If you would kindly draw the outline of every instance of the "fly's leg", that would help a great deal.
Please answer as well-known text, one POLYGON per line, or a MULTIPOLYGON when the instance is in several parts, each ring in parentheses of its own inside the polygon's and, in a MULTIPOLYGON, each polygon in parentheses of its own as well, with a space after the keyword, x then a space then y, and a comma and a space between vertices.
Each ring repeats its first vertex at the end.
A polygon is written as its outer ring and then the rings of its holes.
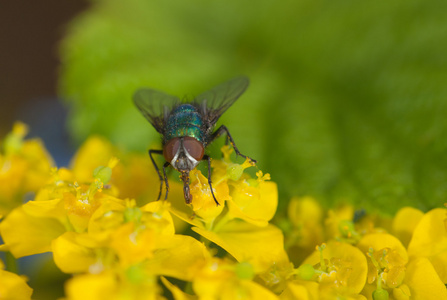
POLYGON ((213 191, 211 177, 211 169, 210 160, 211 160, 209 156, 208 155, 204 155, 202 159, 203 160, 207 160, 208 164, 208 181, 213 198, 217 206, 219 206, 220 205, 215 196, 213 191))
MULTIPOLYGON (((225 125, 221 125, 212 135, 211 139, 211 143, 215 139, 222 135, 222 134, 226 133, 227 137, 227 141, 229 140, 235 151, 236 155, 238 155, 244 158, 247 158, 247 156, 239 152, 238 148, 237 148, 233 139, 228 129, 225 125)), ((257 161, 249 157, 248 157, 252 162, 256 163, 257 161)))
MULTIPOLYGON (((166 189, 165 200, 167 200, 169 190, 169 186, 167 177, 166 173, 166 169, 170 164, 169 162, 165 162, 163 166, 163 177, 164 175, 166 189)), ((161 191, 160 192, 161 194, 161 191)))
MULTIPOLYGON (((152 162, 159 177, 160 181, 160 187, 159 194, 157 200, 160 200, 162 191, 163 183, 163 178, 157 165, 152 155, 152 154, 156 154, 163 155, 163 151, 161 150, 151 150, 153 149, 149 150, 149 155, 152 162)), ((165 171, 165 166, 163 166, 164 176, 167 183, 167 181, 165 171)))

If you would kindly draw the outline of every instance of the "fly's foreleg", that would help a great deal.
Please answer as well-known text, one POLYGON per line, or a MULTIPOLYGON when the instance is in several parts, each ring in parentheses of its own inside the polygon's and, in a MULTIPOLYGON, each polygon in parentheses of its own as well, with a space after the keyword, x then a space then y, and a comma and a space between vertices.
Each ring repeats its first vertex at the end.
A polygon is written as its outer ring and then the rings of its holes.
POLYGON ((220 205, 215 196, 213 190, 211 178, 211 170, 210 157, 208 155, 204 155, 202 159, 203 160, 207 160, 208 164, 208 181, 213 198, 217 206, 219 206, 220 205))
POLYGON ((169 162, 165 162, 163 166, 163 174, 165 182, 166 189, 165 200, 167 200, 168 196, 169 188, 168 179, 166 173, 166 169, 170 164, 169 162))
MULTIPOLYGON (((211 139, 211 143, 215 139, 222 135, 222 134, 226 133, 227 137, 227 140, 229 140, 235 151, 236 155, 238 155, 244 158, 247 158, 247 156, 242 154, 238 149, 228 129, 225 125, 221 125, 213 134, 211 139)), ((252 162, 256 163, 257 161, 249 157, 248 157, 252 162)))
POLYGON ((168 187, 166 173, 165 171, 166 163, 165 164, 163 167, 163 171, 164 179, 163 176, 161 174, 159 169, 152 155, 152 154, 156 154, 163 155, 163 151, 161 150, 154 150, 150 149, 148 153, 156 171, 159 177, 160 183, 160 187, 159 194, 157 200, 160 200, 163 186, 163 180, 164 182, 165 180, 167 189, 166 190, 166 197, 167 199, 168 187))

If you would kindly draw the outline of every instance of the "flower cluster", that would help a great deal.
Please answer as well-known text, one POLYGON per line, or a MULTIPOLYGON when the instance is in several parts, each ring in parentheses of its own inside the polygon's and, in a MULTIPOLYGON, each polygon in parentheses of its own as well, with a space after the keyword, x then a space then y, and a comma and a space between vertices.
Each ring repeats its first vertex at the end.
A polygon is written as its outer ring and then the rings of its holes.
POLYGON ((351 206, 343 206, 327 212, 326 216, 316 201, 308 196, 300 199, 292 199, 289 206, 289 219, 283 226, 286 232, 286 245, 291 260, 299 260, 307 253, 312 252, 304 260, 296 271, 294 279, 287 282, 287 287, 282 295, 289 295, 284 299, 372 299, 376 300, 389 299, 447 299, 447 291, 445 285, 447 281, 447 209, 438 208, 425 213, 414 208, 402 207, 393 219, 369 215, 361 211, 355 211, 351 206), (315 244, 319 244, 314 251, 315 244))
MULTIPOLYGON (((36 140, 24 140, 26 127, 19 123, 3 142, 3 152, 0 156, 1 180, 0 202, 1 212, 0 234, 4 243, 0 248, 17 258, 51 251, 55 265, 63 272, 73 276, 65 282, 65 298, 71 299, 338 299, 447 299, 447 251, 446 210, 439 208, 426 213, 412 208, 404 208, 391 220, 356 212, 347 206, 325 212, 314 199, 307 197, 290 200, 287 218, 273 220, 278 202, 277 186, 247 158, 242 164, 233 161, 231 147, 222 147, 223 158, 211 160, 213 192, 220 205, 215 204, 208 180, 199 169, 190 172, 190 188, 193 199, 190 205, 185 204, 181 182, 171 181, 168 201, 155 201, 159 191, 159 179, 146 155, 121 153, 106 140, 99 137, 91 137, 80 147, 69 168, 56 168, 40 142, 36 140)), ((31 299, 32 291, 25 279, 0 265, 0 299, 31 299)))
POLYGON ((19 122, 14 125, 12 132, 7 135, 3 140, 1 145, 2 149, 0 153, 0 218, 5 215, 15 207, 20 206, 26 194, 30 192, 36 192, 40 187, 44 185, 50 176, 50 171, 54 163, 44 147, 42 142, 37 139, 23 140, 29 130, 25 124, 19 122))

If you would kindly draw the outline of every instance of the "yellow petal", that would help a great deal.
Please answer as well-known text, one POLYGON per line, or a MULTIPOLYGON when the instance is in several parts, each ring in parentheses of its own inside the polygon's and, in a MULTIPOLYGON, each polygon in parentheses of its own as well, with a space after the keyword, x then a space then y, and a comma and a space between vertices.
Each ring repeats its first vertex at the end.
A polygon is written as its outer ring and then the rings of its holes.
POLYGON ((197 265, 209 257, 209 253, 204 245, 192 237, 180 235, 175 235, 165 242, 164 248, 159 248, 154 253, 152 258, 147 262, 148 272, 155 275, 162 275, 176 278, 187 281, 192 281, 195 277, 197 265))
POLYGON ((252 281, 245 280, 240 282, 240 286, 234 289, 228 289, 223 292, 222 299, 232 300, 235 299, 249 299, 256 300, 260 299, 271 300, 276 300, 280 299, 273 293, 264 287, 252 281))
POLYGON ((52 244, 53 257, 56 264, 60 270, 66 273, 75 273, 86 272, 90 269, 88 268, 95 263, 97 259, 94 250, 83 245, 79 243, 77 239, 80 234, 73 232, 67 232, 53 241, 52 244))
POLYGON ((18 275, 4 270, 0 270, 0 299, 11 300, 24 300, 31 299, 31 294, 32 296, 33 291, 26 283, 24 277, 18 275))
POLYGON ((16 155, 8 158, 5 157, 0 154, 0 214, 6 215, 10 211, 16 207, 20 206, 22 203, 23 196, 26 191, 23 186, 26 174, 28 170, 28 163, 22 158, 16 155))
POLYGON ((174 299, 177 300, 195 300, 199 298, 197 296, 188 294, 184 292, 179 288, 170 282, 164 277, 161 277, 161 280, 164 285, 172 294, 174 299))
POLYGON ((76 179, 80 182, 89 182, 93 181, 93 171, 99 166, 107 166, 108 162, 113 156, 113 149, 111 144, 106 140, 98 136, 94 136, 86 140, 82 146, 78 150, 76 154, 72 163, 72 169, 76 179))
POLYGON ((288 283, 286 288, 280 296, 281 300, 319 300, 319 287, 317 282, 296 280, 288 283))
POLYGON ((425 258, 421 257, 422 258, 415 258, 410 260, 406 267, 407 267, 406 275, 404 281, 405 284, 410 288, 411 292, 411 299, 418 300, 428 300, 447 299, 447 291, 445 286, 439 277, 429 260, 425 258))
POLYGON ((36 217, 43 217, 59 219, 65 219, 66 214, 63 201, 60 199, 53 199, 55 200, 35 201, 30 201, 24 204, 22 207, 25 212, 31 216, 36 217))
POLYGON ((70 300, 101 300, 105 299, 110 300, 121 300, 125 299, 138 300, 157 300, 166 299, 158 295, 161 291, 156 282, 156 279, 148 275, 131 281, 130 277, 120 273, 117 274, 109 271, 98 274, 88 274, 76 276, 68 281, 65 287, 67 298, 70 300))
POLYGON ((411 292, 409 287, 405 284, 404 283, 399 286, 400 287, 394 288, 392 293, 395 299, 398 300, 409 300, 411 296, 411 292))
POLYGON ((54 162, 42 143, 39 139, 33 139, 25 142, 22 147, 22 153, 25 157, 28 163, 28 170, 25 177, 25 190, 35 191, 44 186, 50 178, 51 174, 50 170, 54 166, 54 162))
POLYGON ((216 217, 220 215, 224 207, 225 201, 230 198, 229 193, 229 189, 228 185, 225 181, 218 183, 213 183, 213 191, 216 198, 220 205, 216 205, 216 204, 212 195, 209 183, 207 178, 203 176, 201 172, 197 170, 193 170, 190 174, 191 179, 190 190, 193 197, 192 202, 192 207, 196 215, 203 219, 207 223, 212 222, 216 217))
POLYGON ((180 205, 176 205, 175 201, 172 206, 169 207, 169 211, 176 217, 181 220, 196 227, 204 229, 205 228, 204 224, 199 218, 195 217, 194 213, 190 206, 185 205, 183 201, 180 205))
POLYGON ((71 279, 67 282, 65 287, 67 298, 70 300, 90 300, 113 299, 119 299, 117 293, 118 288, 117 285, 117 281, 115 278, 114 274, 102 273, 104 274, 92 275, 89 274, 77 276, 71 279))
POLYGON ((283 236, 281 231, 273 225, 269 225, 265 227, 258 227, 249 223, 239 220, 232 220, 220 228, 218 232, 213 232, 197 227, 191 228, 204 237, 220 246, 228 252, 240 262, 246 261, 252 264, 257 272, 261 272, 268 269, 273 264, 279 264, 288 260, 287 255, 284 250, 283 245, 283 236))
POLYGON ((442 282, 447 283, 447 232, 445 224, 447 209, 436 208, 425 214, 418 224, 414 231, 413 236, 408 247, 409 256, 420 257, 427 257, 431 262, 442 281, 442 282))
POLYGON ((20 207, 11 212, 0 224, 0 229, 1 235, 7 247, 15 257, 21 257, 29 255, 51 251, 51 242, 66 231, 63 225, 55 219, 34 217, 29 215, 20 207))
POLYGON ((373 234, 368 234, 363 237, 356 246, 364 253, 368 253, 369 248, 373 248, 375 252, 386 248, 390 248, 392 250, 396 251, 399 256, 404 260, 404 262, 408 261, 408 256, 407 252, 405 248, 399 240, 395 237, 389 234, 383 233, 371 233, 373 234))
MULTIPOLYGON (((174 223, 170 213, 169 214, 170 203, 163 201, 156 201, 147 204, 140 209, 144 212, 150 212, 151 216, 150 220, 153 226, 158 226, 156 227, 160 230, 160 234, 169 235, 174 235, 175 233, 174 223)), ((145 218, 146 223, 147 222, 149 218, 145 218)))
MULTIPOLYGON (((135 155, 120 157, 120 162, 113 168, 112 177, 112 182, 118 188, 120 197, 123 199, 127 198, 136 199, 138 203, 145 203, 156 200, 159 192, 159 179, 147 154, 143 155, 135 155)), ((174 183, 170 182, 171 192, 174 185, 174 183)))
POLYGON ((125 209, 125 202, 119 199, 113 198, 111 197, 104 200, 101 204, 94 212, 90 218, 88 226, 88 230, 89 234, 98 236, 97 238, 109 236, 109 235, 124 222, 123 216, 123 212, 125 209))
POLYGON ((393 220, 392 227, 393 233, 396 237, 400 239, 404 246, 408 246, 409 243, 414 230, 424 214, 423 212, 417 209, 410 207, 404 207, 399 210, 393 220))
POLYGON ((230 214, 234 217, 236 217, 258 226, 267 226, 268 222, 275 214, 278 202, 278 194, 277 185, 275 182, 267 181, 260 181, 257 187, 247 186, 234 189, 231 194, 233 198, 228 202, 230 214))
POLYGON ((327 238, 328 239, 334 238, 340 236, 340 231, 339 226, 341 221, 349 221, 353 220, 354 214, 354 208, 348 205, 344 205, 339 207, 334 210, 328 210, 328 216, 325 221, 325 226, 327 238))
MULTIPOLYGON (((215 274, 209 274, 209 276, 200 276, 193 281, 193 288, 195 292, 199 297, 199 299, 210 299, 208 300, 217 299, 225 300, 242 299, 251 299, 255 300, 260 299, 277 300, 278 298, 275 294, 259 284, 249 280, 239 280, 234 277, 234 273, 230 272, 215 270, 215 274)), ((216 267, 213 264, 212 267, 216 267)))
POLYGON ((293 197, 289 203, 287 212, 293 227, 288 235, 286 235, 286 247, 287 247, 290 259, 297 265, 298 265, 315 250, 315 246, 320 244, 324 241, 324 237, 322 221, 323 212, 322 208, 314 198, 310 197, 305 197, 301 198, 293 197))
POLYGON ((307 197, 299 198, 296 197, 291 199, 289 203, 288 210, 287 210, 289 218, 296 227, 303 226, 303 224, 317 224, 321 223, 323 212, 321 207, 319 203, 315 199, 311 197, 307 197))
POLYGON ((116 229, 112 234, 112 240, 110 246, 117 254, 121 263, 126 266, 132 265, 152 257, 153 253, 152 253, 157 244, 156 233, 152 229, 140 230, 138 229, 133 222, 129 222, 116 229))
MULTIPOLYGON (((338 261, 340 266, 336 276, 337 282, 336 284, 338 293, 345 295, 359 294, 366 283, 367 271, 368 270, 366 257, 359 249, 349 244, 336 241, 329 241, 323 251, 323 257, 329 261, 338 261)), ((316 265, 320 263, 320 251, 316 251, 306 259, 302 264, 307 264, 316 265)))

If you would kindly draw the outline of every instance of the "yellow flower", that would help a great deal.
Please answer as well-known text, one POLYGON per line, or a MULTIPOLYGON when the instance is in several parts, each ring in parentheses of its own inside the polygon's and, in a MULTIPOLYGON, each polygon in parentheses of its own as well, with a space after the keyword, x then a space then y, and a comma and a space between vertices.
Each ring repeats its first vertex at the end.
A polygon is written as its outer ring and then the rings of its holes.
POLYGON ((106 166, 115 153, 112 144, 103 138, 96 136, 92 136, 84 142, 82 146, 78 150, 71 163, 72 167, 71 168, 75 178, 81 183, 88 182, 92 182, 94 179, 93 171, 99 166, 106 166))
POLYGON ((171 217, 167 211, 159 212, 150 210, 159 207, 160 203, 152 203, 143 210, 135 206, 135 201, 122 202, 109 200, 105 202, 98 208, 90 219, 88 232, 80 233, 68 232, 53 241, 52 248, 56 264, 65 272, 72 273, 88 270, 94 263, 98 264, 95 268, 109 268, 116 263, 111 257, 117 256, 120 263, 125 266, 142 261, 152 256, 152 250, 158 245, 153 239, 164 240, 163 236, 175 235, 171 217), (74 261, 72 257, 78 258, 74 261), (85 263, 76 263, 81 261, 85 263))
POLYGON ((241 299, 278 299, 277 296, 267 289, 256 283, 251 280, 250 272, 244 272, 242 269, 247 267, 241 264, 235 264, 228 261, 216 258, 206 260, 194 278, 193 285, 193 290, 200 299, 220 299, 224 300, 241 299))
POLYGON ((319 285, 317 282, 301 280, 296 280, 292 281, 288 281, 285 290, 281 293, 279 298, 282 300, 315 300, 320 299, 319 292, 319 285))
POLYGON ((230 199, 229 190, 226 181, 213 181, 213 191, 219 204, 217 206, 213 198, 208 180, 199 170, 194 170, 190 172, 191 181, 190 186, 191 194, 193 198, 191 205, 194 212, 198 216, 206 223, 212 222, 222 211, 225 205, 225 201, 230 199))
POLYGON ((172 295, 175 300, 196 300, 197 298, 197 296, 188 294, 181 290, 181 289, 170 282, 164 277, 161 277, 161 280, 164 286, 170 291, 172 295))
POLYGON ((152 258, 154 250, 161 248, 168 242, 170 238, 174 236, 174 228, 171 216, 162 202, 153 202, 140 209, 134 206, 127 206, 124 212, 124 223, 115 229, 111 236, 110 247, 117 255, 122 265, 131 265, 152 258))
POLYGON ((8 299, 15 300, 13 299, 22 300, 31 299, 31 294, 32 296, 33 291, 26 283, 26 278, 10 272, 4 270, 4 266, 2 261, 0 259, 0 299, 8 299))
POLYGON ((24 195, 28 192, 36 192, 39 188, 44 186, 50 177, 50 171, 54 163, 52 159, 44 147, 41 141, 37 139, 23 140, 28 130, 25 124, 18 122, 14 126, 13 131, 7 135, 3 143, 4 153, 0 153, 0 216, 5 215, 14 208, 23 203, 24 195))
POLYGON ((403 297, 395 299, 425 299, 423 300, 447 299, 447 291, 445 286, 439 277, 434 267, 428 259, 422 257, 420 258, 411 258, 406 267, 407 269, 405 278, 403 282, 405 286, 403 292, 399 290, 400 291, 393 290, 393 294, 400 295, 405 294, 406 296, 411 295, 411 297, 405 298, 403 297))
MULTIPOLYGON (((117 192, 112 188, 104 188, 104 180, 109 181, 108 172, 100 172, 95 168, 92 172, 90 182, 79 183, 78 178, 67 169, 52 170, 49 183, 44 188, 40 189, 34 200, 28 202, 12 211, 3 221, 0 225, 0 231, 5 244, 2 249, 7 249, 13 253, 15 257, 20 257, 50 251, 52 241, 66 231, 82 232, 86 230, 91 217, 95 211, 102 203, 112 201, 123 201, 111 196, 117 192)), ((116 163, 115 159, 108 160, 110 166, 104 167, 100 166, 102 170, 113 167, 116 163)), ((79 166, 78 172, 83 173, 79 166)))
POLYGON ((315 250, 315 245, 321 244, 323 241, 323 228, 322 224, 323 212, 322 208, 314 198, 310 197, 304 197, 302 198, 292 198, 289 204, 287 213, 291 226, 287 229, 286 238, 286 243, 285 247, 290 254, 290 259, 295 263, 300 263, 315 250))
POLYGON ((193 227, 192 229, 207 239, 215 243, 227 251, 239 262, 247 261, 251 263, 257 272, 267 271, 273 264, 281 264, 285 261, 288 261, 287 255, 283 247, 283 236, 281 231, 273 225, 269 225, 265 227, 259 227, 241 220, 236 219, 228 222, 219 228, 217 232, 198 227, 193 227))
POLYGON ((417 209, 409 207, 404 207, 399 210, 393 220, 392 227, 392 231, 395 236, 404 244, 402 245, 408 246, 414 231, 417 225, 422 218, 424 214, 423 212, 417 209))
POLYGON ((257 273, 268 272, 272 265, 288 265, 289 263, 286 252, 283 247, 283 236, 279 228, 267 223, 274 215, 278 201, 276 184, 268 181, 270 175, 264 175, 259 171, 257 175, 258 179, 253 179, 242 171, 253 164, 247 160, 239 167, 232 163, 229 157, 232 150, 223 146, 224 160, 213 160, 213 185, 218 201, 221 194, 228 199, 228 209, 224 208, 224 201, 220 206, 216 206, 210 193, 207 179, 197 171, 192 172, 198 179, 200 186, 196 191, 192 202, 196 215, 194 216, 183 207, 171 207, 170 210, 173 214, 192 225, 192 229, 206 239, 220 246, 233 256, 238 262, 248 262, 252 264, 257 273), (228 186, 232 187, 228 196, 228 186), (219 190, 220 185, 224 187, 219 190))
POLYGON ((2 246, 2 250, 9 250, 16 258, 34 254, 47 252, 51 250, 51 241, 58 237, 66 231, 65 227, 57 219, 38 217, 26 213, 23 207, 20 207, 13 210, 0 224, 0 232, 5 244, 2 246))
POLYGON ((106 203, 96 210, 87 233, 78 233, 68 232, 56 239, 53 243, 52 248, 57 266, 63 271, 69 273, 88 272, 96 274, 110 270, 136 268, 141 271, 152 276, 163 275, 191 281, 194 275, 195 264, 199 261, 204 260, 207 255, 206 248, 198 241, 188 236, 175 235, 173 222, 168 210, 169 203, 160 201, 150 203, 141 208, 136 207, 134 201, 127 201, 126 206, 115 203, 106 203))
MULTIPOLYGON (((254 165, 249 159, 239 164, 231 160, 232 148, 222 147, 223 159, 212 159, 212 175, 213 191, 220 205, 215 204, 207 178, 198 170, 190 171, 192 204, 185 206, 181 183, 172 182, 168 201, 149 202, 157 197, 160 183, 146 155, 122 155, 107 140, 97 137, 89 138, 77 153, 70 168, 51 168, 51 160, 38 142, 23 140, 27 128, 19 123, 4 142, 5 152, 0 154, 0 202, 0 213, 6 216, 0 224, 0 234, 5 243, 0 250, 9 250, 16 257, 51 251, 57 267, 65 273, 76 274, 66 284, 66 299, 162 299, 167 288, 175 299, 374 299, 446 299, 447 263, 447 209, 435 209, 425 214, 413 208, 402 208, 393 219, 371 214, 360 214, 351 206, 345 204, 326 213, 313 197, 292 198, 287 211, 288 220, 279 222, 286 235, 286 246, 282 230, 271 223, 278 204, 278 189, 275 182, 270 181, 270 175, 258 170, 253 178, 246 170, 254 165), (21 202, 26 191, 36 191, 35 199, 11 210, 21 202), (178 234, 185 226, 191 226, 184 232, 192 235, 178 234), (159 287, 159 278, 166 289, 159 287), (327 243, 314 249, 326 239, 327 243), (300 265, 296 270, 292 262, 300 265)), ((32 291, 19 276, 0 269, 0 299, 14 287, 21 298, 29 299, 32 291)))
POLYGON ((372 248, 373 253, 369 255, 371 259, 368 262, 369 267, 368 278, 368 283, 371 283, 378 279, 382 272, 384 273, 383 280, 390 288, 395 287, 401 283, 403 278, 399 278, 405 270, 404 266, 408 261, 408 257, 406 249, 399 240, 390 234, 378 233, 365 235, 356 246, 364 253, 370 253, 372 248), (396 282, 397 279, 400 282, 396 282))
MULTIPOLYGON (((267 226, 269 221, 272 219, 276 211, 278 200, 278 195, 276 183, 269 181, 271 175, 267 174, 263 175, 262 171, 257 171, 257 180, 253 180, 249 176, 245 174, 236 181, 230 181, 229 183, 232 188, 231 195, 232 197, 229 202, 229 213, 232 218, 239 218, 258 226, 267 226)), ((245 163, 246 165, 248 162, 248 158, 245 163)))
POLYGON ((426 259, 414 257, 409 258, 406 249, 398 239, 391 235, 382 233, 377 233, 364 236, 357 246, 369 256, 369 262, 368 283, 362 293, 370 299, 374 293, 385 291, 385 293, 394 295, 398 299, 447 299, 447 292, 443 283, 430 262, 426 259))
POLYGON ((447 209, 436 208, 426 213, 419 221, 414 230, 413 235, 408 247, 408 254, 412 257, 426 257, 432 264, 444 284, 447 284, 447 209))
POLYGON ((106 253, 101 250, 101 243, 96 240, 89 235, 72 232, 67 232, 52 240, 51 249, 53 253, 53 259, 60 270, 66 273, 79 273, 86 272, 90 270, 95 273, 104 270, 103 266, 106 262, 108 258, 106 253))
POLYGON ((327 239, 337 238, 341 237, 340 230, 340 225, 346 222, 351 222, 353 219, 355 210, 352 206, 348 205, 343 205, 336 208, 337 209, 332 209, 328 211, 328 216, 325 221, 325 230, 327 239))
POLYGON ((103 299, 118 300, 130 299, 137 300, 153 300, 166 299, 160 295, 162 291, 156 282, 156 278, 132 269, 116 273, 111 271, 98 274, 85 274, 76 276, 68 281, 66 285, 66 291, 67 299, 72 300, 99 300, 103 299), (130 277, 134 280, 129 280, 130 277))
MULTIPOLYGON (((85 231, 92 215, 102 202, 115 201, 122 201, 113 197, 105 195, 100 192, 95 192, 93 195, 88 193, 86 187, 81 187, 78 189, 72 188, 72 192, 63 193, 62 198, 50 199, 43 199, 39 196, 39 201, 30 201, 10 213, 0 225, 0 232, 4 240, 6 247, 13 253, 15 257, 20 257, 50 251, 51 241, 66 231, 72 231, 81 232, 85 231)), ((45 195, 52 194, 45 191, 45 195)))
POLYGON ((331 299, 331 297, 352 297, 356 299, 362 290, 366 282, 367 272, 367 263, 365 255, 357 248, 349 244, 336 241, 330 241, 319 248, 304 261, 302 266, 313 266, 315 275, 311 275, 312 281, 319 283, 318 288, 319 294, 322 299, 331 299))
MULTIPOLYGON (((123 199, 127 198, 132 199, 136 199, 138 205, 142 205, 146 203, 157 199, 159 191, 159 184, 158 186, 159 179, 147 154, 142 155, 136 154, 120 156, 120 162, 113 168, 113 172, 111 182, 118 189, 120 197, 123 199)), ((178 183, 170 182, 171 190, 169 194, 169 201, 173 198, 173 191, 178 183)))

